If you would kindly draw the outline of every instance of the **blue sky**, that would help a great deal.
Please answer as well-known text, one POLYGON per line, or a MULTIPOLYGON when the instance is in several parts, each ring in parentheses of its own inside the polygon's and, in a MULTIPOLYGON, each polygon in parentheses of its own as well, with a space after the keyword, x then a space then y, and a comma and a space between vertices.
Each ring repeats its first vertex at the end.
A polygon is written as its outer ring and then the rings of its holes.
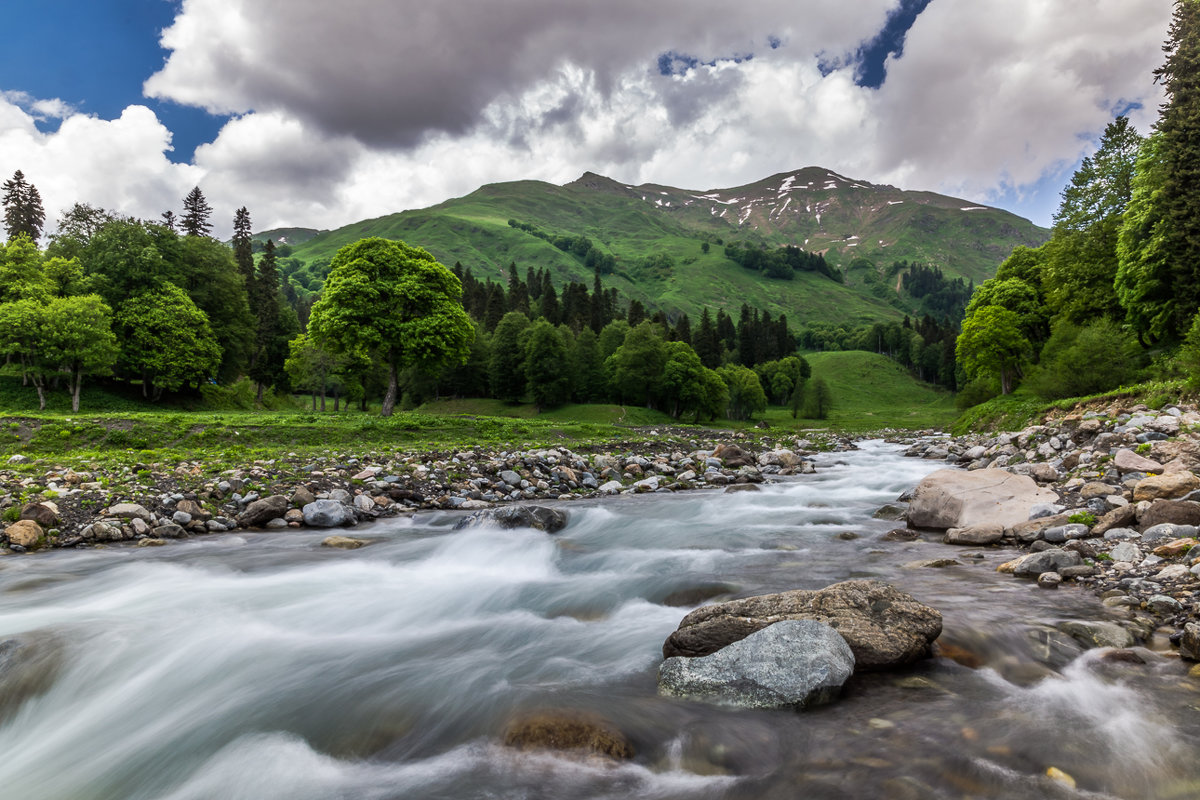
POLYGON ((973 4, 948 0, 756 0, 733 11, 721 0, 608 0, 511 0, 495 18, 495 1, 274 0, 0 0, 10 35, 0 50, 0 174, 21 167, 40 188, 51 214, 77 200, 152 217, 199 183, 219 211, 248 204, 258 229, 280 225, 330 226, 441 201, 490 182, 531 177, 563 184, 590 169, 629 183, 654 182, 698 189, 723 188, 815 163, 857 178, 994 204, 1048 225, 1064 182, 1115 113, 1128 107, 1143 132, 1152 124, 1160 90, 1150 81, 1170 17, 1171 0, 1008 1, 1004 4, 973 4))

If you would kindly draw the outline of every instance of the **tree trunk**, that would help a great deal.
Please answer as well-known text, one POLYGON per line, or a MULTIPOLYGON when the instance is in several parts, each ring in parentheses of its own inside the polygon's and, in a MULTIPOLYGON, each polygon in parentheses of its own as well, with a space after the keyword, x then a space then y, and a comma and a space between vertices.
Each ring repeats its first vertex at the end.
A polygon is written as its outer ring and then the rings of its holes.
POLYGON ((40 381, 34 380, 34 384, 39 400, 39 411, 44 411, 45 407, 45 397, 44 386, 40 381))
POLYGON ((335 387, 334 394, 334 409, 335 413, 340 412, 340 392, 335 387))
POLYGON ((326 412, 326 389, 324 385, 322 385, 320 397, 320 408, 321 412, 326 412))
POLYGON ((314 388, 310 393, 311 395, 312 407, 312 411, 316 413, 317 407, 317 394, 314 388))
POLYGON ((388 417, 392 415, 397 398, 398 392, 398 377, 396 368, 395 357, 389 359, 388 368, 388 386, 382 403, 381 416, 388 417))
POLYGON ((77 413, 79 410, 79 402, 82 379, 81 369, 74 372, 74 379, 72 389, 72 409, 73 413, 77 413))
POLYGON ((257 403, 261 405, 263 400, 264 389, 264 385, 261 381, 257 383, 256 399, 257 403))

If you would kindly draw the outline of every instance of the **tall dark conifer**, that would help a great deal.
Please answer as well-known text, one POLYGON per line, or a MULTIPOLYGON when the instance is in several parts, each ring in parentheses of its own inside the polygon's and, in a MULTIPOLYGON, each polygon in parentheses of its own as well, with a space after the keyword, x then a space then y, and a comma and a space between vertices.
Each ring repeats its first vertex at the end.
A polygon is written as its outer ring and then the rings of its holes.
POLYGON ((3 192, 4 220, 8 240, 12 240, 21 235, 25 235, 35 242, 40 236, 44 225, 45 215, 40 194, 34 185, 28 183, 21 170, 16 170, 12 178, 0 186, 3 192))
POLYGON ((703 365, 708 368, 715 369, 721 364, 722 350, 716 327, 713 322, 707 306, 703 310, 698 332, 694 340, 694 347, 703 365))
POLYGON ((255 341, 249 372, 257 385, 257 398, 262 401, 264 387, 274 383, 282 368, 283 354, 279 341, 280 323, 278 294, 280 289, 275 246, 272 240, 268 239, 253 280, 253 290, 250 294, 253 310, 257 317, 255 341))
POLYGON ((161 214, 162 224, 172 232, 177 232, 178 228, 178 219, 175 213, 171 210, 167 210, 161 214))
MULTIPOLYGON (((232 246, 239 271, 242 275, 253 303, 255 299, 252 285, 255 278, 255 268, 253 254, 252 229, 250 215, 245 206, 236 210, 233 222, 232 246)), ((272 260, 274 250, 272 245, 272 260)))
POLYGON ((194 236, 208 236, 213 228, 209 222, 213 209, 207 202, 200 188, 196 185, 183 200, 184 213, 181 219, 181 226, 185 235, 194 236))

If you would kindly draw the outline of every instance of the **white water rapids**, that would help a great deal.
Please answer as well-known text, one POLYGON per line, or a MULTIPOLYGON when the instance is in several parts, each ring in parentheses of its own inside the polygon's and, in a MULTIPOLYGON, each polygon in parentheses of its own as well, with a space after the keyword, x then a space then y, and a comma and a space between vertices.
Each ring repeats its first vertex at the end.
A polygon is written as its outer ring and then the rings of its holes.
POLYGON ((319 548, 320 531, 208 536, 156 548, 119 547, 0 558, 0 639, 24 644, 0 675, 0 794, 6 800, 355 800, 404 798, 1009 797, 1194 797, 1198 790, 1196 689, 1179 663, 1146 654, 1150 664, 1118 669, 1053 632, 1056 621, 1104 617, 1097 601, 1067 588, 1051 594, 993 571, 1003 553, 879 539, 892 525, 869 516, 940 464, 900 458, 896 447, 876 442, 854 452, 821 456, 817 474, 743 493, 684 493, 566 504, 571 524, 555 537, 531 530, 451 529, 457 515, 442 513, 376 523, 354 532, 372 544, 353 552, 319 548), (903 673, 855 678, 841 702, 806 714, 740 711, 657 697, 654 680, 663 641, 688 610, 665 603, 676 592, 725 584, 725 597, 820 586, 854 577, 877 577, 894 583, 946 615, 945 639, 982 655, 984 668, 969 669, 942 657, 903 673), (548 707, 598 711, 629 736, 638 755, 623 766, 508 750, 500 745, 506 723, 519 713, 548 707), (904 569, 905 561, 957 555, 962 565, 941 569, 904 569), (1078 792, 1043 777, 1050 766, 1075 776, 1078 792))

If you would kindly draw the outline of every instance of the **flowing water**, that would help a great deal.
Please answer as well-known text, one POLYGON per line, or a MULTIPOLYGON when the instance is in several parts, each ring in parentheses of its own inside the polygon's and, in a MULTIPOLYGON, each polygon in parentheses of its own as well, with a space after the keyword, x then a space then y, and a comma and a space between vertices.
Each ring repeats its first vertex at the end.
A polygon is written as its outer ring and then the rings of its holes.
POLYGON ((533 531, 452 530, 455 514, 436 513, 376 523, 355 532, 372 544, 352 552, 320 548, 321 532, 295 532, 210 536, 155 549, 123 547, 0 559, 0 650, 0 796, 8 800, 294 800, 436 798, 996 798, 1057 797, 1188 798, 1200 797, 1200 684, 1177 659, 1142 650, 1143 664, 1108 661, 1100 650, 1084 652, 1053 626, 1067 619, 1106 619, 1107 611, 1093 598, 1068 588, 1049 593, 993 571, 1011 553, 880 539, 893 526, 870 515, 940 464, 900 458, 896 447, 873 441, 856 452, 820 456, 817 473, 743 493, 698 492, 570 503, 571 524, 556 537, 533 531), (940 657, 904 671, 853 678, 840 702, 805 713, 740 710, 657 697, 655 677, 663 641, 687 611, 677 600, 695 591, 737 596, 825 585, 854 577, 887 579, 945 615, 944 641, 963 663, 940 657), (543 709, 579 710, 603 716, 630 737, 637 756, 626 764, 510 750, 500 743, 513 716, 543 709), (905 564, 942 556, 960 563, 935 570, 905 564), (1078 790, 1044 777, 1050 767, 1071 775, 1078 790))

